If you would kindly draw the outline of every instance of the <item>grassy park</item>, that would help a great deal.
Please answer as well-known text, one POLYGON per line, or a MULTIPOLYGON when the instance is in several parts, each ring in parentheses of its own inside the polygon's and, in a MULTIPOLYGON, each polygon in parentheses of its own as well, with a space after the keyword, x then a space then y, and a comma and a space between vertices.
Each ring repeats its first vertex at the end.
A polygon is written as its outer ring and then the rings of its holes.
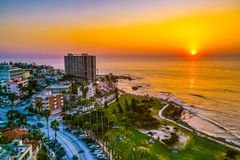
MULTIPOLYGON (((115 154, 128 153, 128 156, 133 157, 137 159, 152 159, 150 160, 165 159, 169 160, 174 159, 198 160, 231 159, 225 155, 231 149, 227 147, 212 141, 205 138, 200 137, 195 134, 165 120, 159 120, 159 126, 165 124, 177 127, 179 131, 185 134, 189 138, 187 142, 184 147, 178 150, 172 149, 167 146, 159 141, 156 140, 152 145, 147 142, 152 138, 142 133, 137 130, 143 127, 144 128, 149 128, 156 127, 155 119, 151 119, 155 122, 147 124, 153 126, 143 126, 140 124, 132 122, 135 118, 130 119, 133 125, 126 125, 124 122, 125 119, 129 119, 127 112, 132 112, 127 110, 126 106, 131 105, 133 99, 138 100, 137 106, 150 105, 151 115, 156 115, 163 105, 159 101, 155 100, 144 102, 147 98, 132 95, 128 94, 123 94, 125 95, 121 95, 118 101, 120 103, 115 102, 111 103, 109 107, 113 112, 117 111, 117 115, 118 119, 115 124, 119 126, 119 128, 112 128, 108 131, 109 139, 109 144, 114 150, 115 154), (122 109, 122 113, 118 112, 119 108, 119 103, 122 109), (121 136, 125 138, 119 140, 115 138, 121 136)), ((237 155, 235 159, 240 159, 238 152, 237 155)), ((136 116, 136 122, 138 119, 136 116)), ((139 119, 139 123, 142 123, 139 119)))

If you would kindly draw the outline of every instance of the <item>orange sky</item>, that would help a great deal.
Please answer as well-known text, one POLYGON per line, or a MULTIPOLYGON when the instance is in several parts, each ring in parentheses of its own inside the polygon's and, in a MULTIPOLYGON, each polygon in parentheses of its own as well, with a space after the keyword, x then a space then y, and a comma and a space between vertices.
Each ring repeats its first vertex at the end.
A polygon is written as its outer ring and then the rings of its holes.
POLYGON ((140 3, 132 1, 129 5, 127 1, 120 3, 112 2, 109 4, 103 2, 98 4, 84 2, 65 6, 62 1, 57 7, 53 4, 46 4, 48 7, 35 4, 19 7, 11 13, 11 9, 14 9, 13 4, 6 4, 1 1, 0 21, 0 54, 3 56, 7 53, 11 55, 26 54, 61 55, 70 52, 78 53, 81 52, 89 52, 98 55, 173 55, 178 55, 183 56, 189 54, 191 50, 196 50, 199 55, 203 55, 240 54, 240 3, 236 0, 223 0, 221 3, 215 0, 204 3, 193 1, 181 1, 187 3, 180 3, 174 0, 167 3, 160 3, 152 1, 148 2, 140 1, 140 3))

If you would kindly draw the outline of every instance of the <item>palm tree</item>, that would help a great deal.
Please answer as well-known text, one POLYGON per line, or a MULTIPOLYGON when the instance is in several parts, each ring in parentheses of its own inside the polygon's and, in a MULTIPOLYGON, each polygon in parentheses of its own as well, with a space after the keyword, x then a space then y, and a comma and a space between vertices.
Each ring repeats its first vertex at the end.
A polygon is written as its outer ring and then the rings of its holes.
POLYGON ((115 147, 115 141, 110 141, 110 143, 108 144, 112 157, 112 159, 115 159, 114 153, 115 147))
POLYGON ((68 105, 69 113, 72 114, 73 109, 74 105, 71 101, 68 105))
POLYGON ((100 111, 101 121, 101 139, 103 139, 103 116, 104 108, 101 106, 102 107, 98 107, 99 113, 100 111))
MULTIPOLYGON (((90 127, 90 123, 87 121, 85 121, 83 125, 83 127, 87 130, 88 130, 92 127, 90 127)), ((87 134, 89 137, 88 131, 87 134)))
POLYGON ((119 94, 117 86, 115 89, 115 94, 116 102, 119 103, 119 94))
POLYGON ((144 160, 149 160, 150 159, 150 155, 151 155, 149 151, 144 149, 143 149, 139 151, 141 159, 144 160))
POLYGON ((96 129, 97 135, 96 137, 98 138, 99 134, 98 133, 99 128, 98 130, 98 106, 99 108, 98 103, 94 103, 96 104, 94 105, 96 109, 95 111, 96 113, 96 123, 97 131, 96 129))
POLYGON ((48 140, 50 138, 49 135, 49 123, 48 125, 49 119, 51 112, 49 109, 45 109, 43 113, 44 116, 46 120, 48 133, 48 140))
POLYGON ((136 145, 133 141, 132 139, 128 138, 123 142, 128 146, 129 152, 129 159, 134 160, 135 159, 134 154, 135 149, 136 145))
POLYGON ((90 126, 89 130, 90 129, 92 124, 91 119, 91 114, 92 110, 90 108, 89 113, 89 128, 90 126))
POLYGON ((104 110, 104 115, 107 119, 108 120, 107 125, 107 129, 109 132, 110 128, 110 118, 112 113, 110 108, 108 108, 104 110))
POLYGON ((74 119, 75 123, 77 127, 80 127, 81 120, 82 118, 80 114, 76 115, 75 114, 74 119))
POLYGON ((51 122, 51 129, 52 127, 55 132, 55 141, 57 137, 58 126, 60 125, 60 124, 56 118, 55 120, 51 122))
POLYGON ((17 85, 19 86, 18 87, 21 94, 25 93, 28 89, 25 85, 24 87, 22 83, 21 83, 17 85))
MULTIPOLYGON (((104 113, 105 118, 107 119, 107 133, 108 135, 110 128, 110 118, 112 113, 110 108, 105 109, 107 108, 105 108, 104 113)), ((107 134, 106 136, 106 146, 108 146, 108 144, 109 138, 107 134)))
POLYGON ((39 114, 41 111, 41 109, 42 105, 40 101, 37 101, 36 104, 36 109, 39 114))
POLYGON ((10 102, 11 100, 12 110, 13 110, 14 105, 14 101, 19 97, 14 93, 12 93, 8 95, 10 102))

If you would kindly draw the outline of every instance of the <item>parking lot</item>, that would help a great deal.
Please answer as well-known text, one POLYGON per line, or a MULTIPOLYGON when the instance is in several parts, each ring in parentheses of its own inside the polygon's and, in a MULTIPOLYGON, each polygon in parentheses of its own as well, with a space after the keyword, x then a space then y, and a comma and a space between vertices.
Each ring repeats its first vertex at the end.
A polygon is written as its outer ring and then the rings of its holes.
POLYGON ((92 154, 94 159, 99 160, 107 160, 107 159, 102 150, 100 146, 94 141, 90 139, 88 135, 84 133, 79 130, 73 130, 69 128, 65 128, 64 130, 69 133, 73 135, 79 139, 80 140, 84 142, 86 146, 90 149, 91 154, 92 154))

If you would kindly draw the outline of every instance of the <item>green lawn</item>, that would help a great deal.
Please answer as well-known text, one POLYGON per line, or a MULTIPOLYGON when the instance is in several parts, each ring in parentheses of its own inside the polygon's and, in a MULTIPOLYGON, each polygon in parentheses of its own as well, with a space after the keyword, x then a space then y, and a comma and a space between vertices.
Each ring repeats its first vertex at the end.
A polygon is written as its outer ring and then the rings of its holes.
MULTIPOLYGON (((131 139, 135 144, 135 149, 147 149, 150 153, 150 159, 153 160, 163 159, 170 160, 217 160, 226 159, 225 153, 229 148, 220 144, 198 136, 196 134, 186 130, 177 126, 177 128, 182 132, 190 138, 187 143, 183 149, 175 151, 170 149, 159 141, 153 144, 148 144, 147 141, 152 138, 146 135, 141 133, 134 128, 130 129, 133 134, 131 139)), ((137 100, 141 100, 144 98, 136 96, 133 96, 129 94, 124 94, 118 99, 125 113, 125 99, 127 99, 130 105, 132 97, 137 100)), ((124 144, 124 140, 122 141, 116 141, 116 145, 120 152, 124 153, 127 148, 126 144, 124 144)), ((122 130, 117 128, 115 131, 112 129, 109 134, 110 135, 110 139, 115 140, 116 135, 123 135, 122 130)), ((155 106, 152 109, 152 115, 156 115, 162 106, 160 102, 156 101, 154 102, 155 106)), ((113 108, 117 108, 117 103, 115 102, 108 106, 113 109, 113 108)), ((162 120, 161 123, 165 123, 171 125, 176 126, 176 125, 169 122, 165 120, 162 120)), ((139 154, 135 151, 135 159, 140 159, 139 154)), ((240 158, 238 153, 238 159, 240 158)))
MULTIPOLYGON (((125 112, 125 102, 126 98, 130 106, 131 101, 133 98, 140 101, 141 100, 145 99, 144 98, 139 96, 135 96, 130 94, 124 94, 122 95, 121 95, 119 99, 119 103, 120 103, 122 107, 124 112, 125 112)), ((159 101, 154 101, 155 104, 152 109, 152 114, 155 115, 156 115, 163 106, 159 101)), ((113 108, 117 109, 117 103, 115 102, 113 104, 112 102, 109 106, 112 110, 113 108)))

